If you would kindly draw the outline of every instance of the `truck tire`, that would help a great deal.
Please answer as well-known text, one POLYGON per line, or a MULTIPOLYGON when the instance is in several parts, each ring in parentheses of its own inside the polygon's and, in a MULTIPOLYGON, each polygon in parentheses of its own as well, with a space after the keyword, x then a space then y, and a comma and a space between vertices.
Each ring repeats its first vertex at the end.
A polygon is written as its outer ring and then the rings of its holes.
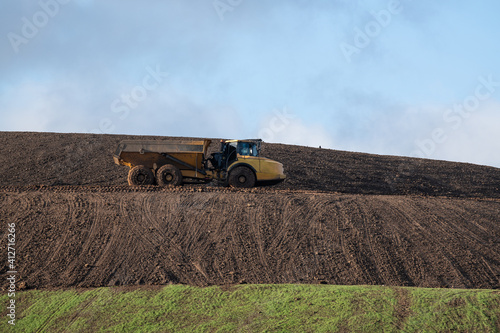
POLYGON ((229 178, 229 185, 239 188, 250 188, 255 186, 256 179, 255 175, 252 170, 247 167, 243 166, 239 166, 230 171, 229 178))
POLYGON ((153 172, 149 169, 142 165, 140 165, 133 167, 129 172, 128 177, 128 181, 129 185, 153 185, 154 183, 154 177, 153 172))
POLYGON ((181 186, 183 178, 181 171, 175 166, 170 164, 166 164, 159 168, 156 173, 156 180, 158 185, 163 186, 181 186))

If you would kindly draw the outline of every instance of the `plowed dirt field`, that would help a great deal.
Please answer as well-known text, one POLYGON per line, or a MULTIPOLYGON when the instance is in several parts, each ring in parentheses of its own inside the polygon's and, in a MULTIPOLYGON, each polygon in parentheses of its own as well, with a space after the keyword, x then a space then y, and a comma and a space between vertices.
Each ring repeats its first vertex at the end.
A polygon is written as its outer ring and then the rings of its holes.
MULTIPOLYGON (((3 250, 6 254, 7 223, 16 223, 16 262, 20 280, 26 288, 88 287, 122 285, 181 283, 200 286, 245 283, 304 283, 359 284, 434 287, 500 288, 500 169, 466 164, 354 153, 295 146, 265 144, 261 154, 283 162, 288 179, 277 186, 262 186, 249 190, 237 190, 208 185, 187 185, 174 189, 155 187, 130 187, 126 185, 127 168, 114 165, 111 156, 119 140, 139 137, 102 135, 0 132, 0 234, 3 250)), ((0 273, 3 282, 8 268, 6 260, 0 273)))

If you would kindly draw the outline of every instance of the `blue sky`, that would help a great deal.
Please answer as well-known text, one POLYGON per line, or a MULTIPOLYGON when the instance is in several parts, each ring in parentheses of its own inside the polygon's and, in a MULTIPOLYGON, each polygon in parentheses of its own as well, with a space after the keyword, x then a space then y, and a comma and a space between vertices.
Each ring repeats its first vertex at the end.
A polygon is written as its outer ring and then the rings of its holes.
POLYGON ((490 0, 477 3, 466 1, 418 1, 412 0, 322 1, 289 0, 263 1, 234 0, 108 1, 78 0, 42 0, 38 1, 4 1, 0 6, 0 111, 2 131, 92 132, 96 133, 238 138, 259 137, 269 141, 372 153, 411 156, 475 163, 500 167, 500 83, 499 2, 490 0))

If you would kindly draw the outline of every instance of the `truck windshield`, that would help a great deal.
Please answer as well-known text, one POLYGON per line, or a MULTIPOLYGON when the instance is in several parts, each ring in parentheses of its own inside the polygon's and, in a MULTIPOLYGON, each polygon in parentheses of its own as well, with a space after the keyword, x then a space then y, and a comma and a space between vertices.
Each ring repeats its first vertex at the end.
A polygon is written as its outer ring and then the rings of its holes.
POLYGON ((244 156, 258 156, 258 152, 257 147, 255 143, 247 142, 239 142, 238 145, 238 154, 244 156))

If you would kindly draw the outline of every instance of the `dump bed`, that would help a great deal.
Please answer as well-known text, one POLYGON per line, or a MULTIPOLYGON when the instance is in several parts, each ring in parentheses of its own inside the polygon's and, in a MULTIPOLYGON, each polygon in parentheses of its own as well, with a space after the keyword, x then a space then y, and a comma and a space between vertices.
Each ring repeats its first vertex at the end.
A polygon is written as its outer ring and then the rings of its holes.
POLYGON ((114 162, 120 165, 125 165, 132 167, 139 165, 143 165, 148 168, 153 169, 165 164, 173 164, 182 170, 189 170, 202 169, 202 164, 211 140, 187 141, 153 140, 125 140, 120 142, 113 156, 114 162))

